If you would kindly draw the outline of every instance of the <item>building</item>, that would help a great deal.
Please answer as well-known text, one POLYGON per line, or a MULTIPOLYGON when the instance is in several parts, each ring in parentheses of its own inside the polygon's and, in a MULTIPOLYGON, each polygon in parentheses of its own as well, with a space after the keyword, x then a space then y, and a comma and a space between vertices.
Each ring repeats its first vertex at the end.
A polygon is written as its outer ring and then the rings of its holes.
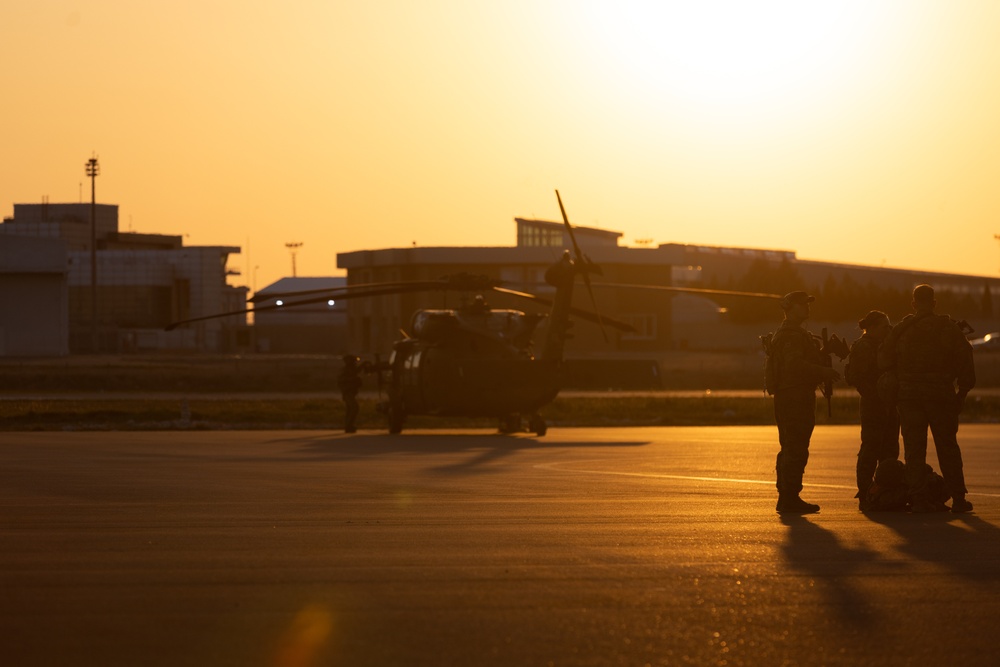
POLYGON ((254 326, 255 349, 260 352, 304 354, 342 354, 347 352, 347 300, 340 301, 323 297, 321 292, 339 289, 346 286, 347 279, 342 277, 286 277, 258 291, 256 297, 272 297, 257 301, 254 308, 254 326), (297 302, 307 302, 300 305, 289 305, 297 302))
MULTIPOLYGON (((1000 279, 995 278, 799 260, 794 251, 705 246, 670 243, 653 248, 619 246, 622 233, 575 226, 575 238, 583 253, 602 269, 601 275, 592 275, 594 302, 582 280, 574 292, 574 306, 629 322, 637 331, 629 335, 607 330, 607 343, 598 327, 587 323, 577 323, 565 354, 576 357, 640 357, 672 349, 759 349, 758 335, 772 329, 782 317, 773 300, 681 294, 643 288, 673 286, 782 294, 795 289, 805 289, 821 297, 814 311, 813 329, 828 325, 850 339, 860 334, 855 322, 870 309, 886 310, 895 321, 908 312, 912 286, 925 282, 937 288, 942 312, 970 322, 979 332, 998 329, 991 304, 1000 294, 1000 279)), ((506 287, 544 296, 553 292, 544 282, 544 271, 573 245, 562 223, 515 218, 517 245, 509 247, 408 247, 338 253, 338 267, 347 270, 348 285, 433 279, 464 272, 501 280, 506 287)), ((348 305, 348 342, 359 354, 385 353, 409 327, 413 313, 420 308, 444 308, 458 306, 463 294, 413 292, 353 300, 348 305)), ((492 306, 540 312, 546 307, 492 292, 487 297, 492 306)))
POLYGON ((66 244, 61 240, 24 237, 0 237, 0 357, 46 357, 67 355, 69 351, 68 294, 67 282, 68 264, 66 244))
MULTIPOLYGON (((119 232, 118 205, 95 204, 96 290, 92 285, 90 204, 43 204, 14 204, 14 215, 0 223, 0 245, 9 246, 15 238, 47 239, 65 244, 69 350, 74 353, 95 351, 106 352, 153 350, 227 351, 238 348, 249 339, 245 316, 201 320, 168 332, 163 329, 172 322, 245 309, 247 288, 227 285, 227 278, 237 272, 227 269, 229 255, 239 253, 239 247, 219 246, 184 246, 181 236, 119 232), (96 323, 93 317, 96 296, 96 323)), ((32 252, 23 259, 28 264, 44 262, 44 254, 32 252)))

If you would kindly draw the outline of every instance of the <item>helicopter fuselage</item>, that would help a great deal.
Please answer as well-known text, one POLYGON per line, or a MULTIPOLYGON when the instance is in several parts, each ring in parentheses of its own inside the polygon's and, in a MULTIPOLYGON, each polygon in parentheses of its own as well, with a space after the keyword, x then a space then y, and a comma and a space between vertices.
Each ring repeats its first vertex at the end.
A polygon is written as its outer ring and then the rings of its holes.
POLYGON ((532 414, 555 398, 559 391, 561 371, 559 362, 536 359, 529 356, 467 354, 439 343, 411 340, 398 343, 390 360, 392 370, 391 401, 400 401, 402 409, 409 415, 441 415, 502 418, 514 414, 532 414))
POLYGON ((388 365, 391 375, 389 390, 390 421, 392 415, 436 415, 509 418, 515 415, 532 415, 557 396, 561 378, 561 365, 558 361, 538 359, 532 355, 530 347, 531 335, 544 316, 506 309, 491 309, 482 302, 456 310, 422 310, 415 313, 411 326, 414 336, 396 342, 388 365))

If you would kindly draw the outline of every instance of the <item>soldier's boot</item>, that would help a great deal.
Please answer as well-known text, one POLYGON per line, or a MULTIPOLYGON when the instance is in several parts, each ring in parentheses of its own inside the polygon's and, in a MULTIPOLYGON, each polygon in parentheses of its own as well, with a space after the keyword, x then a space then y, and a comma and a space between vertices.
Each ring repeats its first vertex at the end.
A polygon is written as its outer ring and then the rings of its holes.
POLYGON ((858 499, 859 503, 859 511, 864 512, 869 512, 872 508, 872 504, 870 498, 869 492, 871 485, 871 480, 866 484, 859 485, 859 489, 854 498, 858 499))
POLYGON ((967 501, 964 496, 956 496, 953 500, 951 512, 956 513, 967 513, 973 511, 973 506, 971 502, 967 501))
POLYGON ((820 509, 819 505, 807 502, 801 499, 798 494, 789 494, 787 495, 780 495, 776 507, 776 511, 780 514, 800 514, 798 515, 817 513, 820 509))

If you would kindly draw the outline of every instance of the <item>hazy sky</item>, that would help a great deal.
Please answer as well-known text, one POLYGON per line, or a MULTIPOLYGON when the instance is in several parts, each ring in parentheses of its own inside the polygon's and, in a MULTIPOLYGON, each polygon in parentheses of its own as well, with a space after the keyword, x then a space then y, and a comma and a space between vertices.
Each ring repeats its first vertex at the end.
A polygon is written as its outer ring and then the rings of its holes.
POLYGON ((169 0, 34 0, 0 3, 0 151, 0 215, 12 215, 13 203, 90 201, 84 164, 95 152, 99 159, 98 202, 119 204, 122 230, 187 235, 186 243, 244 246, 230 264, 245 273, 236 283, 261 288, 292 271, 287 243, 299 241, 298 276, 332 275, 337 252, 409 245, 514 245, 514 216, 558 220, 557 187, 573 223, 622 231, 629 246, 641 239, 796 250, 800 258, 989 275, 1000 272, 1000 49, 1000 2, 967 0, 712 2, 544 0, 169 0))

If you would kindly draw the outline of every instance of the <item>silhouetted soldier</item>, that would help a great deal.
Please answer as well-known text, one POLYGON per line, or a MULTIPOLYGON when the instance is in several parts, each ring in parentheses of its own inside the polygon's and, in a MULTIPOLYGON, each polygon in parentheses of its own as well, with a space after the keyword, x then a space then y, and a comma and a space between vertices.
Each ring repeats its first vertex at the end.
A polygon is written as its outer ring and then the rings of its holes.
POLYGON ((878 348, 892 329, 888 316, 884 312, 872 310, 857 323, 864 334, 852 344, 845 372, 846 383, 854 386, 860 395, 859 405, 861 426, 860 431, 861 441, 856 468, 859 508, 863 511, 870 509, 868 494, 879 462, 897 460, 899 455, 899 420, 894 405, 885 402, 878 394, 877 385, 881 372, 878 365, 878 348))
POLYGON ((927 489, 930 482, 926 464, 927 438, 928 427, 932 433, 942 474, 948 491, 953 500, 951 511, 957 513, 969 512, 974 508, 967 500, 961 453, 957 442, 958 420, 966 395, 974 387, 976 380, 972 348, 959 326, 947 316, 934 314, 936 303, 933 287, 923 284, 913 289, 913 314, 907 316, 892 330, 879 350, 879 363, 882 368, 895 373, 898 381, 897 406, 904 446, 906 478, 914 512, 929 512, 948 509, 927 489))
POLYGON ((356 420, 359 410, 357 396, 362 384, 361 375, 362 367, 358 365, 359 358, 352 354, 344 354, 343 359, 343 366, 338 378, 338 383, 345 408, 345 424, 344 429, 346 433, 356 433, 356 420))
POLYGON ((810 312, 810 304, 815 298, 801 290, 784 295, 780 303, 784 313, 784 320, 769 342, 769 363, 773 369, 773 383, 774 411, 778 432, 780 449, 776 461, 778 500, 775 510, 780 513, 807 514, 819 511, 819 505, 806 502, 800 498, 804 470, 808 460, 810 439, 815 426, 816 390, 820 382, 840 380, 840 374, 827 363, 829 358, 821 348, 820 339, 802 327, 810 312))

